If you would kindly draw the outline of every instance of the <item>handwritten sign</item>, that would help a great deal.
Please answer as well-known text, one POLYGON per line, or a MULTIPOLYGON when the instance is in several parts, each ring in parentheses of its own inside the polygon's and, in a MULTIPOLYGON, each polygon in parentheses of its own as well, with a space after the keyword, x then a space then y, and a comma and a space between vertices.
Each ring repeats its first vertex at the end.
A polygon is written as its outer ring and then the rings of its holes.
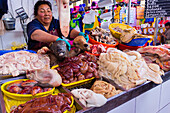
POLYGON ((159 17, 163 17, 170 16, 170 0, 145 0, 145 18, 150 18, 159 17))
POLYGON ((136 12, 137 19, 144 19, 144 7, 138 6, 137 5, 136 12))

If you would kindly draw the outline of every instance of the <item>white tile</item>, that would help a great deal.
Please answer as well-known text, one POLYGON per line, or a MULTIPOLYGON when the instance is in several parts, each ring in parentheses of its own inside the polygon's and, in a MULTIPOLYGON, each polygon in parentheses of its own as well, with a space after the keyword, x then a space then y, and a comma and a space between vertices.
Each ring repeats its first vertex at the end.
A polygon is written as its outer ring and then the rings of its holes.
POLYGON ((0 36, 0 50, 4 49, 3 48, 2 43, 2 36, 0 36))
POLYGON ((161 95, 160 104, 160 108, 164 107, 166 105, 170 102, 170 80, 167 81, 162 84, 161 95))
POLYGON ((135 113, 135 99, 133 99, 123 104, 108 112, 106 113, 135 113))
POLYGON ((27 10, 27 12, 29 17, 27 21, 27 23, 33 20, 34 18, 33 12, 34 10, 34 0, 29 0, 29 6, 27 10))
POLYGON ((170 113, 170 104, 168 104, 168 105, 161 109, 158 113, 170 113))
POLYGON ((136 97, 136 113, 156 113, 159 109, 160 92, 160 91, 161 85, 158 86, 148 91, 143 94, 139 95, 141 96, 136 97))

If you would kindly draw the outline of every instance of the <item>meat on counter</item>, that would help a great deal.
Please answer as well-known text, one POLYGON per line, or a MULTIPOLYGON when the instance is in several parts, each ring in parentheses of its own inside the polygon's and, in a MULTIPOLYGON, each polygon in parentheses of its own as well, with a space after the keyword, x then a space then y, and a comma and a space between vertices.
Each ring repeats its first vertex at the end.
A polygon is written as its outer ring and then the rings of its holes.
POLYGON ((114 44, 112 45, 116 44, 116 41, 115 36, 114 38, 110 32, 98 27, 96 27, 96 28, 90 31, 90 37, 96 41, 99 42, 107 44, 114 44))
POLYGON ((43 88, 39 86, 37 86, 37 84, 38 82, 34 80, 28 80, 24 81, 18 81, 11 83, 6 86, 6 90, 10 92, 10 93, 23 94, 28 94, 37 95, 35 94, 40 93, 52 90, 52 88, 43 88))
POLYGON ((93 77, 99 78, 97 70, 98 66, 97 65, 97 57, 93 55, 85 54, 79 54, 79 55, 74 57, 70 57, 66 58, 63 62, 59 63, 59 67, 56 68, 62 78, 62 82, 65 84, 67 84, 81 80, 88 79, 92 78, 93 77))
POLYGON ((162 70, 157 70, 153 67, 153 68, 148 67, 145 61, 142 57, 140 53, 136 51, 131 51, 126 53, 116 49, 117 48, 108 48, 107 52, 105 53, 101 53, 99 59, 98 63, 99 65, 99 71, 98 69, 99 75, 104 76, 113 80, 119 85, 126 89, 129 89, 136 86, 137 85, 139 85, 143 83, 147 80, 153 81, 154 83, 158 84, 162 83, 162 79, 160 75, 164 74, 162 70), (159 73, 157 72, 159 71, 159 73))
POLYGON ((137 51, 141 53, 145 60, 148 64, 150 63, 154 63, 158 64, 161 68, 162 69, 165 71, 169 71, 170 69, 170 50, 168 48, 170 45, 170 44, 164 44, 166 45, 156 46, 147 46, 143 48, 139 48, 137 51))
POLYGON ((106 47, 105 47, 101 44, 95 44, 90 47, 90 51, 89 52, 93 54, 98 54, 107 52, 106 51, 106 47))
POLYGON ((49 95, 44 97, 36 98, 33 99, 29 101, 24 104, 19 105, 17 108, 10 112, 13 113, 62 113, 67 110, 69 110, 70 112, 71 108, 70 106, 72 102, 71 97, 71 95, 66 93, 60 93, 57 95, 49 95))
POLYGON ((81 103, 86 107, 99 107, 103 105, 107 102, 107 100, 103 95, 99 94, 97 94, 91 90, 87 89, 81 89, 83 88, 79 89, 75 89, 71 91, 72 94, 77 98, 78 98, 81 103))
POLYGON ((114 86, 104 81, 98 80, 97 81, 96 80, 91 88, 91 91, 92 89, 95 93, 104 95, 106 98, 109 98, 122 92, 121 90, 117 90, 114 86))
POLYGON ((37 55, 39 54, 32 53, 25 51, 19 51, 17 52, 12 52, 4 54, 0 56, 0 74, 12 74, 14 76, 18 76, 21 72, 25 72, 29 70, 47 69, 51 68, 50 67, 50 61, 48 56, 44 55, 37 55))
POLYGON ((58 64, 58 63, 63 61, 66 57, 71 57, 76 56, 81 53, 85 51, 89 51, 90 49, 90 44, 86 42, 86 39, 82 36, 78 36, 74 39, 73 44, 74 49, 73 49, 69 51, 68 52, 67 46, 65 42, 60 40, 61 41, 58 41, 50 43, 49 47, 43 47, 37 51, 37 54, 41 54, 43 55, 45 54, 49 56, 50 60, 50 65, 51 67, 58 64))
POLYGON ((61 77, 57 71, 58 70, 48 69, 42 69, 40 70, 32 71, 26 74, 27 78, 29 78, 29 79, 38 81, 39 85, 44 87, 48 87, 52 86, 53 87, 57 87, 61 85, 62 81, 61 77))

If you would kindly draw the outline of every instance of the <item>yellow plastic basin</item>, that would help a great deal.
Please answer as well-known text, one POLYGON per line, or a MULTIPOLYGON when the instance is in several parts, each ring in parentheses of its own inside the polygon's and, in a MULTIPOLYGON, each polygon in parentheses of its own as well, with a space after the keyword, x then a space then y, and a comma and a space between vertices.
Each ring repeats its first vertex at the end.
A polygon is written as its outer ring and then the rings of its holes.
POLYGON ((4 83, 1 87, 1 89, 4 94, 5 95, 10 98, 17 100, 23 100, 21 101, 26 100, 27 101, 32 99, 36 97, 40 97, 50 95, 48 94, 52 94, 55 89, 55 86, 52 90, 40 93, 35 94, 37 95, 27 94, 19 94, 11 93, 6 90, 6 86, 11 83, 18 81, 25 81, 29 79, 18 79, 20 80, 15 80, 4 83))
MULTIPOLYGON (((109 29, 112 34, 115 38, 120 38, 121 34, 121 33, 114 30, 112 29, 116 27, 117 27, 117 26, 123 30, 125 29, 129 29, 129 28, 133 29, 131 26, 125 24, 117 23, 113 23, 109 25, 109 29)), ((136 29, 134 29, 134 30, 135 30, 136 29)))

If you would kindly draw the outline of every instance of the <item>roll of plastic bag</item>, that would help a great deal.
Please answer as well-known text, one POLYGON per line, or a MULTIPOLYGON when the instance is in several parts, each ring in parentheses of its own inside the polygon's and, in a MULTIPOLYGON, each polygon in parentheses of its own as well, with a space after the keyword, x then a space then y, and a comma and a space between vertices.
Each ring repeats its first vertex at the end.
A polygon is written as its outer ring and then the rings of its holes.
POLYGON ((113 0, 100 0, 98 3, 98 7, 104 7, 113 5, 113 0))
POLYGON ((100 15, 100 18, 105 20, 109 20, 112 19, 112 12, 106 12, 108 13, 104 13, 100 15))

